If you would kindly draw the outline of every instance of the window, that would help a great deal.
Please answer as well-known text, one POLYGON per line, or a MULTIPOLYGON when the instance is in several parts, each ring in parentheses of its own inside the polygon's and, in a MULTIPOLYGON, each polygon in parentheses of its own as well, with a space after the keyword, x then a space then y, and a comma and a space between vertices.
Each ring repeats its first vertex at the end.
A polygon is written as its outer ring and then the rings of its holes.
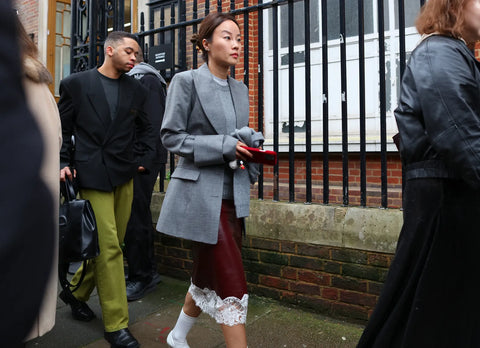
MULTIPOLYGON (((340 4, 338 0, 328 0, 327 5, 327 35, 329 40, 339 39, 340 27, 340 4)), ((345 0, 345 31, 347 37, 351 37, 358 36, 358 1, 351 1, 345 0)), ((373 2, 371 1, 364 1, 364 30, 365 34, 369 34, 373 33, 374 29, 373 2)))
POLYGON ((55 53, 54 60, 54 95, 59 97, 59 91, 60 81, 70 74, 70 53, 71 13, 71 6, 69 2, 61 1, 56 1, 55 8, 55 36, 54 49, 55 53))

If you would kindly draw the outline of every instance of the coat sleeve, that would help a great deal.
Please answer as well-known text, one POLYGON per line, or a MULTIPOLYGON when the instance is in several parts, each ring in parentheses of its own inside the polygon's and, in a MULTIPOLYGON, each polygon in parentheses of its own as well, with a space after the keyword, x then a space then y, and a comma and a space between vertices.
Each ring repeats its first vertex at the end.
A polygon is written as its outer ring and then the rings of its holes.
POLYGON ((155 146, 156 146, 155 161, 162 163, 166 163, 167 159, 167 152, 161 143, 160 136, 160 130, 163 119, 165 108, 166 89, 158 77, 152 74, 146 74, 140 81, 146 89, 146 97, 144 105, 144 110, 148 116, 151 122, 154 134, 155 146))
POLYGON ((61 121, 62 133, 62 143, 60 153, 60 168, 63 168, 72 164, 73 160, 72 156, 73 154, 73 148, 72 137, 74 129, 75 115, 74 107, 73 102, 72 95, 68 86, 68 84, 65 80, 60 83, 60 98, 58 104, 58 108, 60 116, 61 121))
POLYGON ((170 151, 193 161, 197 167, 222 164, 235 159, 235 155, 237 140, 230 135, 214 134, 202 135, 204 134, 190 134, 188 127, 190 119, 192 116, 193 102, 196 96, 191 73, 188 72, 175 75, 168 90, 164 118, 162 125, 161 134, 163 145, 170 151))
POLYGON ((432 146, 441 156, 447 165, 455 170, 467 183, 476 188, 480 188, 480 87, 478 81, 478 74, 475 60, 469 56, 465 49, 457 45, 446 45, 436 41, 428 41, 422 55, 418 57, 415 79, 425 124, 425 129, 432 146))
POLYGON ((139 90, 138 96, 139 95, 143 96, 142 107, 136 114, 135 122, 136 130, 136 139, 135 148, 138 150, 136 154, 138 164, 146 169, 145 174, 149 174, 155 155, 155 136, 151 121, 144 109, 147 94, 148 94, 145 88, 138 82, 139 90))

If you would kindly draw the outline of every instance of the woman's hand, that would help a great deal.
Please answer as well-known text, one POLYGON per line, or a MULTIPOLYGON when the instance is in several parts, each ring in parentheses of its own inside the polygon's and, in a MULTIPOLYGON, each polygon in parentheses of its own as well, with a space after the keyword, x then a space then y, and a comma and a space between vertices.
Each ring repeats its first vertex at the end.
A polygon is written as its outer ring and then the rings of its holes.
POLYGON ((249 159, 253 158, 253 155, 245 148, 247 145, 240 141, 238 141, 236 147, 236 157, 238 160, 242 160, 247 162, 250 160, 249 159))

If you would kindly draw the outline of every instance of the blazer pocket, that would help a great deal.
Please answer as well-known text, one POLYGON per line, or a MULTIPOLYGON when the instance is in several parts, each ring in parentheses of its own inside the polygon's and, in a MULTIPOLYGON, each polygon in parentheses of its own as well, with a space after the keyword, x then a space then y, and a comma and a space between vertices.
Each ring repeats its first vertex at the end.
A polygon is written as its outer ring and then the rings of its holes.
POLYGON ((174 178, 188 180, 193 181, 197 181, 200 173, 200 170, 188 169, 181 167, 177 167, 174 171, 171 177, 174 178))

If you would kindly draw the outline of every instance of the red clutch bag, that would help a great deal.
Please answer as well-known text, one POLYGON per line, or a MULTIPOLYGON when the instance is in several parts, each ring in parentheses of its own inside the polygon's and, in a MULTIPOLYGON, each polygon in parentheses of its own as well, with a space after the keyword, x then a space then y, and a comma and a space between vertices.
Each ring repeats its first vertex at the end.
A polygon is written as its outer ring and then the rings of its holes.
POLYGON ((274 151, 267 150, 263 150, 258 148, 246 147, 243 148, 247 149, 253 156, 253 158, 249 159, 248 162, 258 163, 270 165, 275 165, 277 162, 277 153, 274 151))

